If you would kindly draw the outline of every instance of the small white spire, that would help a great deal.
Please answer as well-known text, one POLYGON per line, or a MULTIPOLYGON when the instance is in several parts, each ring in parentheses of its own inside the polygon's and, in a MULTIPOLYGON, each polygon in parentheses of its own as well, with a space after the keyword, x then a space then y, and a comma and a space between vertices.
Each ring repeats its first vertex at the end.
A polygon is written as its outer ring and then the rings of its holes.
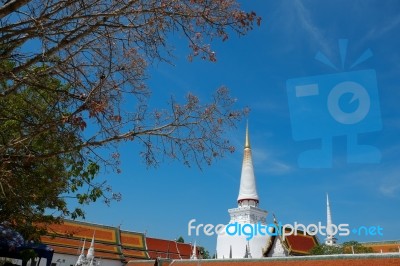
POLYGON ((90 247, 88 250, 87 256, 87 260, 93 260, 94 258, 94 251, 95 253, 94 248, 95 233, 94 231, 90 247))
POLYGON ((246 130, 245 145, 241 176, 239 194, 237 199, 240 207, 242 202, 246 202, 246 205, 258 205, 259 200, 257 191, 253 166, 252 157, 250 145, 248 127, 247 123, 246 130))
POLYGON ((197 249, 196 242, 195 240, 193 247, 192 254, 190 259, 197 260, 197 249))
POLYGON ((85 243, 86 239, 85 238, 82 246, 81 253, 78 258, 77 263, 76 261, 75 266, 83 265, 81 264, 84 262, 85 258, 84 251, 85 247, 85 243))
POLYGON ((327 235, 325 243, 327 245, 333 246, 332 245, 336 244, 336 239, 333 233, 332 228, 333 222, 332 224, 332 219, 330 206, 328 192, 327 195, 327 222, 326 233, 327 235))

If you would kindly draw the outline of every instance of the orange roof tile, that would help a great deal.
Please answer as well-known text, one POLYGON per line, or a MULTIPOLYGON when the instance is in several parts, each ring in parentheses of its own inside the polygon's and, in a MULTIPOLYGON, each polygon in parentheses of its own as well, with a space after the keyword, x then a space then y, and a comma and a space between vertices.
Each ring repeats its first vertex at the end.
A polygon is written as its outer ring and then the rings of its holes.
POLYGON ((186 258, 187 259, 191 257, 192 251, 192 245, 183 243, 178 243, 174 241, 158 239, 154 238, 146 237, 146 244, 149 255, 152 258, 173 258, 178 259, 182 258, 182 259, 186 258))
POLYGON ((48 227, 48 234, 41 238, 42 242, 50 246, 58 253, 73 255, 79 256, 85 238, 85 251, 90 247, 90 242, 95 232, 95 256, 98 258, 126 261, 137 259, 148 259, 163 258, 184 259, 190 258, 192 251, 192 247, 190 244, 178 243, 174 241, 147 237, 142 233, 121 230, 116 227, 107 226, 77 221, 66 220, 60 224, 53 224, 48 227))
MULTIPOLYGON (((287 234, 283 241, 283 245, 290 255, 310 255, 310 250, 319 244, 316 236, 313 236, 303 232, 302 230, 297 230, 296 234, 292 233, 290 234, 291 229, 287 228, 285 229, 287 234)), ((278 236, 274 235, 270 239, 267 244, 267 248, 264 252, 264 256, 268 256, 272 248, 275 241, 278 236)), ((276 229, 274 226, 273 233, 275 233, 276 229)), ((283 239, 281 236, 280 239, 283 239)))
POLYGON ((298 231, 297 235, 292 234, 285 237, 285 242, 290 250, 290 251, 292 255, 309 255, 311 249, 318 245, 318 243, 316 237, 307 234, 303 234, 303 232, 298 231))

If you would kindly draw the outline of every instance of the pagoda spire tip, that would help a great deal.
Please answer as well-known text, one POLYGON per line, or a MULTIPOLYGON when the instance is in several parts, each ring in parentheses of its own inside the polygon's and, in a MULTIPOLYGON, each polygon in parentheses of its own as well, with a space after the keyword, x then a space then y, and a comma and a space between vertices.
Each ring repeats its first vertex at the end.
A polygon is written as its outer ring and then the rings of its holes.
POLYGON ((248 121, 247 119, 246 128, 246 135, 245 144, 245 148, 250 148, 249 134, 248 129, 248 121))

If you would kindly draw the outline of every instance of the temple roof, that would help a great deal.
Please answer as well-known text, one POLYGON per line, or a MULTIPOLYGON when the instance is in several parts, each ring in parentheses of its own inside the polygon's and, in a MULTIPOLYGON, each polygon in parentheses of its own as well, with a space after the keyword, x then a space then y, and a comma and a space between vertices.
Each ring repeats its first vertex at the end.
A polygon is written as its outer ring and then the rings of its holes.
POLYGON ((316 246, 318 245, 318 240, 317 242, 316 236, 312 236, 299 231, 297 235, 289 235, 285 237, 285 243, 288 249, 290 255, 310 255, 310 250, 316 246))
POLYGON ((251 149, 250 145, 248 129, 248 125, 246 128, 246 133, 244 153, 242 168, 239 193, 237 201, 248 200, 254 200, 258 202, 259 199, 257 194, 255 178, 253 166, 251 149))
MULTIPOLYGON (((297 234, 286 235, 284 239, 279 236, 273 235, 267 244, 264 254, 266 257, 271 250, 273 246, 274 242, 280 240, 284 249, 285 249, 288 255, 297 256, 310 255, 311 249, 318 245, 318 240, 316 236, 309 235, 301 230, 297 230, 297 234)), ((290 232, 290 228, 286 228, 286 232, 290 232)), ((275 233, 275 230, 272 231, 275 233)))
MULTIPOLYGON (((94 246, 96 258, 124 261, 128 261, 134 259, 176 258, 190 258, 192 248, 191 244, 177 243, 174 241, 147 237, 142 233, 121 230, 117 227, 107 226, 84 222, 66 220, 60 224, 53 224, 48 227, 48 234, 40 238, 42 242, 52 247, 56 253, 66 254, 79 256, 83 244, 85 239, 90 240, 95 232, 95 239, 94 246)), ((90 246, 90 242, 86 240, 85 247, 86 251, 90 246)))
POLYGON ((192 253, 192 247, 190 244, 180 243, 173 241, 159 239, 147 237, 146 236, 147 252, 150 258, 159 258, 182 259, 189 259, 192 253))

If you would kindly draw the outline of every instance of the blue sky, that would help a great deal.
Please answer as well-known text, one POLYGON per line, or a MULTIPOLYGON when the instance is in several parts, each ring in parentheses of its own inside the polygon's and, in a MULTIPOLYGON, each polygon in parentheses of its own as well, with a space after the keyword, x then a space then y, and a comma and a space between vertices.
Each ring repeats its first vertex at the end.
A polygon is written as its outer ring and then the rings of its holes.
MULTIPOLYGON (((186 60, 188 46, 181 36, 177 35, 170 40, 175 46, 175 66, 160 63, 152 67, 148 83, 153 90, 151 104, 165 107, 170 95, 181 96, 190 91, 206 101, 215 89, 225 84, 238 100, 238 107, 250 106, 249 126, 260 207, 270 212, 266 220, 272 223, 272 212, 284 223, 300 222, 306 224, 326 221, 325 194, 329 193, 334 224, 347 223, 353 228, 363 225, 384 227, 383 236, 352 236, 338 239, 342 242, 351 240, 368 241, 399 240, 400 200, 400 166, 399 162, 400 146, 400 111, 398 104, 400 95, 400 3, 396 1, 241 1, 244 9, 256 11, 263 18, 262 25, 243 38, 238 38, 232 35, 227 42, 213 44, 219 60, 215 64, 198 60, 190 63, 186 60), (332 143, 333 164, 331 168, 300 168, 297 161, 300 152, 320 146, 320 139, 297 141, 293 140, 286 84, 287 80, 310 76, 335 74, 348 71, 348 67, 368 48, 374 55, 351 70, 358 71, 369 69, 375 70, 380 110, 381 130, 359 134, 360 142, 378 147, 382 155, 380 163, 347 163, 346 136, 334 136, 332 143), (344 69, 335 70, 314 59, 317 52, 322 52, 336 65, 340 66, 339 39, 348 39, 346 62, 344 69)), ((177 162, 167 162, 154 169, 146 169, 138 153, 140 146, 134 143, 121 143, 122 174, 102 174, 101 178, 106 177, 115 190, 122 193, 122 201, 112 203, 110 207, 97 203, 86 208, 86 221, 117 226, 127 230, 146 232, 149 236, 172 239, 182 236, 188 242, 196 241, 207 248, 212 255, 215 251, 216 237, 187 237, 187 225, 189 220, 196 219, 198 223, 229 223, 228 209, 237 206, 236 199, 238 194, 244 143, 245 125, 244 120, 236 130, 227 133, 238 150, 233 154, 228 154, 209 167, 205 166, 202 170, 186 167, 177 162)), ((328 122, 321 120, 319 126, 329 128, 328 122)))

